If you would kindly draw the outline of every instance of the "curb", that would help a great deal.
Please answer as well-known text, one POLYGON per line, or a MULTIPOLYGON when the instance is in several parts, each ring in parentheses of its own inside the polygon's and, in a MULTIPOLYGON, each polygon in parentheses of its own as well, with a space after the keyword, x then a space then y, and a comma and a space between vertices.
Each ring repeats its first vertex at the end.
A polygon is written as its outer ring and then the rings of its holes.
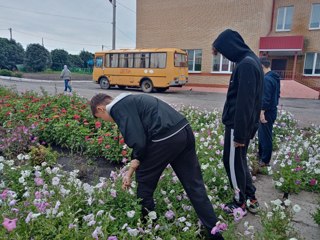
MULTIPOLYGON (((38 80, 25 78, 21 78, 5 76, 0 76, 1 81, 2 80, 6 80, 20 82, 37 82, 50 83, 63 82, 63 80, 38 80)), ((72 80, 72 82, 79 83, 87 83, 92 82, 94 81, 84 80, 72 80)))

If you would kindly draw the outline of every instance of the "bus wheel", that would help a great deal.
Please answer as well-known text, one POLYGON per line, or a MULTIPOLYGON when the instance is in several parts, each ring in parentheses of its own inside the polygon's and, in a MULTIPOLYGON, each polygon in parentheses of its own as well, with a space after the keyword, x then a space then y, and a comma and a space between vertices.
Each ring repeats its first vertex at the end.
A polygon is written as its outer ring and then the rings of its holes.
POLYGON ((156 88, 157 92, 161 93, 166 91, 167 90, 169 89, 167 88, 156 88))
POLYGON ((151 93, 153 89, 153 85, 151 80, 147 79, 143 79, 145 80, 142 80, 141 84, 141 88, 143 92, 147 93, 151 93))
POLYGON ((124 90, 126 87, 127 86, 119 85, 118 86, 119 89, 124 90))
POLYGON ((110 87, 110 83, 108 79, 106 78, 101 78, 100 81, 100 87, 103 89, 109 89, 110 87))

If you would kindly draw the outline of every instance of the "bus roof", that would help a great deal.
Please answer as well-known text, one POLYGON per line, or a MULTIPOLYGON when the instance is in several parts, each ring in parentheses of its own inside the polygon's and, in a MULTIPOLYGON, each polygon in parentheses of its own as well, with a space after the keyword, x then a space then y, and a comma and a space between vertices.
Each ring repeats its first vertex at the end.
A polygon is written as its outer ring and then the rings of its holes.
POLYGON ((114 53, 129 53, 146 52, 170 52, 187 53, 183 50, 178 48, 138 48, 136 49, 118 49, 114 50, 100 51, 94 53, 97 54, 114 53))

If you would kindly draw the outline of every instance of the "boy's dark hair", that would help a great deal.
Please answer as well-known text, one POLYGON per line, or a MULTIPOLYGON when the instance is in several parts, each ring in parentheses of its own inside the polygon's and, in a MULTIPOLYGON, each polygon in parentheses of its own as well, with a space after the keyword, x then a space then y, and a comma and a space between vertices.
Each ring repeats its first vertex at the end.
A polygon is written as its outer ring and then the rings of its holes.
POLYGON ((100 105, 108 105, 113 99, 112 97, 106 94, 100 93, 91 98, 90 105, 93 116, 95 117, 95 115, 97 112, 97 106, 100 105))
POLYGON ((271 61, 265 56, 261 57, 260 58, 260 62, 265 68, 269 68, 271 65, 271 61))

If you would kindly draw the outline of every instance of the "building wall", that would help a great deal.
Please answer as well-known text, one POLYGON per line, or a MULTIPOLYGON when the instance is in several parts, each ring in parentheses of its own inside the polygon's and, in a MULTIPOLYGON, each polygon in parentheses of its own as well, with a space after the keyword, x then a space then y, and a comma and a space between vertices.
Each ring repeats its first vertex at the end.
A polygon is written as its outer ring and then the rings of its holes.
POLYGON ((320 30, 309 30, 309 26, 312 6, 312 3, 320 3, 320 0, 275 0, 275 12, 273 22, 273 30, 271 34, 272 36, 303 35, 305 40, 304 41, 304 52, 310 52, 314 51, 319 52, 320 50, 320 30), (277 11, 279 7, 292 6, 294 6, 293 18, 291 31, 287 32, 277 32, 276 29, 277 15, 277 11))
POLYGON ((266 36, 270 30, 273 0, 190 0, 137 0, 137 37, 136 42, 137 48, 160 47, 175 47, 183 49, 202 49, 202 68, 200 74, 190 74, 190 83, 215 84, 227 84, 231 75, 212 74, 212 60, 211 45, 215 38, 225 29, 230 28, 239 32, 243 37, 245 41, 252 49, 258 55, 259 42, 260 36, 266 36))

